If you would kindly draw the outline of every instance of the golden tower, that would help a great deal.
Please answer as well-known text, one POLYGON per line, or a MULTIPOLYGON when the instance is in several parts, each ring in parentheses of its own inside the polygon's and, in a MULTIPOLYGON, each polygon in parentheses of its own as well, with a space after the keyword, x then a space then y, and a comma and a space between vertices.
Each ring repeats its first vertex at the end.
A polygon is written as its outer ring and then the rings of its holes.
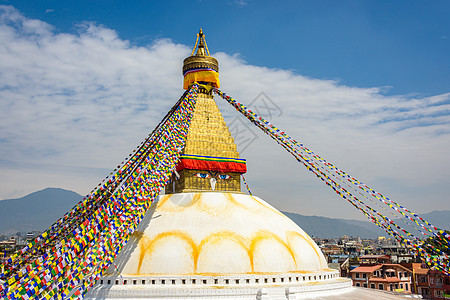
POLYGON ((238 151, 233 139, 220 111, 216 104, 212 95, 212 87, 220 87, 218 72, 218 61, 210 55, 203 32, 200 30, 191 55, 185 59, 183 65, 184 89, 189 89, 196 81, 200 86, 197 101, 187 137, 185 147, 182 151, 177 169, 171 181, 165 188, 165 194, 201 191, 219 191, 240 192, 240 175, 246 172, 246 159, 240 159, 238 151), (196 47, 198 51, 194 54, 196 47))

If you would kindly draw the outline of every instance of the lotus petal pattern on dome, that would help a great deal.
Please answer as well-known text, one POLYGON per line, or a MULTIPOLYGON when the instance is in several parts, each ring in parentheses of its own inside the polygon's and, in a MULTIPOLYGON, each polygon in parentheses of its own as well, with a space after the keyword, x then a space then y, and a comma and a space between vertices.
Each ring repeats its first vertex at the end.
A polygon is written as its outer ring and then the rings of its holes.
MULTIPOLYGON (((153 204, 130 241, 115 261, 122 275, 175 274, 208 274, 279 273, 328 270, 328 266, 322 253, 315 243, 304 231, 288 218, 260 198, 242 194, 205 192, 203 193, 182 193, 161 196, 158 202, 153 204)), ((110 268, 110 273, 115 269, 110 268)))

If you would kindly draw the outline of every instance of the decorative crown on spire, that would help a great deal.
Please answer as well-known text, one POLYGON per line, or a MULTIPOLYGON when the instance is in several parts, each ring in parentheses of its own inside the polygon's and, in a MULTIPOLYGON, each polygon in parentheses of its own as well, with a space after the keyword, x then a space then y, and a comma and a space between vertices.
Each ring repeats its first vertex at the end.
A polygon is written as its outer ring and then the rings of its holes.
POLYGON ((184 60, 183 65, 183 71, 184 81, 183 88, 188 89, 195 82, 201 83, 206 85, 210 85, 218 88, 220 87, 219 76, 218 77, 219 68, 217 59, 211 56, 208 48, 206 42, 202 29, 200 29, 193 49, 191 55, 184 60), (197 48, 197 52, 194 56, 194 53, 197 48))
POLYGON ((191 55, 192 57, 194 54, 195 50, 198 44, 198 49, 196 54, 194 55, 199 56, 210 56, 210 55, 206 42, 202 29, 201 28, 199 32, 197 35, 197 39, 192 52, 191 55), (199 40, 200 38, 200 42, 199 44, 199 40), (206 47, 206 51, 205 53, 205 49, 206 47))

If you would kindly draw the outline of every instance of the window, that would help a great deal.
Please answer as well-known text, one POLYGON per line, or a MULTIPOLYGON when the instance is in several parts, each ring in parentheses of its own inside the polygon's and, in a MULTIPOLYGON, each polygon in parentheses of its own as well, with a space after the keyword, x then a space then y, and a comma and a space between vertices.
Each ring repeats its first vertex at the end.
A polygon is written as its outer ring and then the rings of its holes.
POLYGON ((117 280, 115 280, 115 284, 118 285, 119 283, 119 281, 117 280))
POLYGON ((218 284, 218 279, 216 277, 214 280, 214 284, 218 284))
POLYGON ((165 279, 162 279, 161 281, 161 285, 162 283, 164 286, 165 282, 165 279))
POLYGON ((249 284, 250 283, 250 279, 246 279, 246 283, 249 284))
POLYGON ((186 279, 182 279, 182 284, 186 284, 186 279))
POLYGON ((264 278, 264 283, 268 283, 268 279, 266 278, 264 278))
POLYGON ((136 285, 137 284, 137 280, 133 280, 133 285, 136 285))
POLYGON ((207 280, 205 279, 202 280, 203 284, 207 284, 207 280))
POLYGON ((356 287, 360 287, 360 283, 358 281, 355 285, 356 287))
POLYGON ((280 278, 281 282, 284 282, 284 278, 280 278))
POLYGON ((156 280, 151 280, 151 284, 153 285, 156 284, 156 280))
POLYGON ((367 274, 366 273, 362 273, 362 278, 367 278, 367 274))
POLYGON ((360 278, 360 274, 359 273, 355 273, 355 278, 360 278))
POLYGON ((125 286, 127 284, 127 280, 124 280, 123 283, 125 286))
POLYGON ((400 283, 400 289, 403 289, 403 283, 400 283))
POLYGON ((272 281, 275 283, 276 282, 276 278, 272 278, 272 281))
POLYGON ((430 284, 434 284, 434 277, 430 276, 429 280, 430 284))
POLYGON ((142 280, 141 283, 143 286, 145 284, 145 280, 142 280))
POLYGON ((255 283, 259 283, 259 279, 257 277, 255 280, 255 283))
POLYGON ((196 284, 196 279, 192 279, 192 284, 196 284))
POLYGON ((378 284, 378 289, 380 290, 384 290, 384 288, 383 284, 378 284))
POLYGON ((363 283, 363 287, 366 288, 368 287, 367 283, 363 283))
POLYGON ((409 288, 408 283, 405 283, 405 289, 407 292, 409 288))
POLYGON ((171 280, 171 281, 173 285, 176 284, 176 280, 174 279, 171 280))
POLYGON ((235 282, 237 284, 239 284, 240 280, 239 282, 239 279, 236 279, 235 282))
POLYGON ((228 284, 229 284, 229 279, 225 279, 225 283, 228 284))
POLYGON ((107 284, 111 284, 111 280, 109 280, 108 279, 107 284))
POLYGON ((103 284, 103 280, 100 280, 100 284, 103 284))
POLYGON ((371 283, 370 286, 371 289, 375 289, 376 287, 374 283, 371 283))

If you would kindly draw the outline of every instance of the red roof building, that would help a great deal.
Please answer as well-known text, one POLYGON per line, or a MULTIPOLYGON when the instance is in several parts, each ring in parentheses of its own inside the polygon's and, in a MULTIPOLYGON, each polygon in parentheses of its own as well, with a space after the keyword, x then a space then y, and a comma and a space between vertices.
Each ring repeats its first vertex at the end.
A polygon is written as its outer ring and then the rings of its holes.
POLYGON ((376 265, 363 265, 356 268, 351 271, 353 286, 390 291, 408 293, 412 293, 412 270, 406 268, 398 264, 378 264, 376 265))
POLYGON ((450 276, 444 274, 443 272, 426 268, 426 267, 419 263, 413 263, 414 277, 414 286, 416 291, 417 289, 417 294, 421 295, 425 299, 450 299, 450 276))

